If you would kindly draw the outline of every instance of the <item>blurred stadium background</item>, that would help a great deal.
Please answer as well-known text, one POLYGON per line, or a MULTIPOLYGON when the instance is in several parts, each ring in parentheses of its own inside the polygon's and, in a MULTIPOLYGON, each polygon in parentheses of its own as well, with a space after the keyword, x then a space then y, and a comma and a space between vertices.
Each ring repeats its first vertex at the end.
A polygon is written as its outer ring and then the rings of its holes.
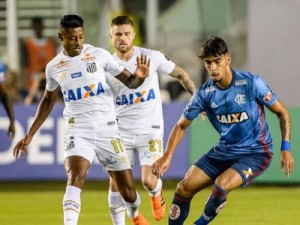
MULTIPOLYGON (((279 190, 270 199, 289 200, 282 205, 287 208, 291 205, 297 208, 292 199, 299 195, 300 176, 298 162, 300 154, 297 148, 299 144, 300 99, 297 91, 300 80, 299 72, 300 68, 299 58, 300 46, 299 38, 300 4, 299 0, 192 0, 131 0, 125 1, 131 13, 142 21, 138 28, 141 32, 140 42, 143 46, 159 50, 188 71, 197 85, 201 85, 208 78, 197 55, 199 46, 208 35, 218 35, 226 40, 233 58, 233 67, 242 70, 249 70, 263 77, 288 107, 292 116, 292 149, 296 164, 293 174, 287 179, 280 170, 279 159, 279 151, 281 139, 277 117, 267 112, 267 117, 274 140, 275 155, 271 167, 254 182, 254 186, 264 184, 267 188, 260 186, 255 190, 261 194, 249 194, 254 202, 271 190, 279 190), (285 188, 275 189, 279 186, 293 185, 293 189, 285 188), (288 192, 291 197, 285 197, 288 192)), ((109 35, 110 19, 124 8, 123 1, 119 0, 0 0, 0 58, 17 77, 18 85, 22 86, 22 73, 20 65, 20 39, 33 36, 29 21, 35 16, 42 16, 45 21, 45 35, 56 38, 60 16, 70 13, 80 14, 85 20, 86 42, 111 50, 109 35)), ((4 109, 0 107, 0 183, 3 193, 0 197, 1 206, 8 207, 5 203, 11 196, 4 191, 20 191, 24 185, 23 181, 47 181, 48 187, 66 179, 64 172, 62 155, 64 123, 62 117, 63 105, 58 103, 30 146, 28 158, 16 161, 12 158, 12 148, 25 133, 32 122, 37 105, 24 106, 21 101, 15 101, 16 124, 17 132, 14 140, 8 141, 6 133, 8 122, 4 109)), ((197 120, 193 124, 176 153, 170 169, 163 178, 170 181, 170 199, 176 184, 171 181, 181 179, 191 164, 200 155, 207 151, 219 138, 208 121, 197 120)), ((188 96, 184 94, 172 99, 167 84, 173 80, 167 76, 161 76, 161 86, 164 99, 165 129, 165 142, 172 127, 177 120, 185 106, 188 96)), ((272 217, 276 214, 290 218, 288 223, 283 221, 276 223, 269 221, 262 223, 253 220, 249 223, 228 222, 223 224, 300 224, 300 222, 292 218, 297 217, 293 210, 283 215, 271 209, 275 205, 262 205, 264 213, 258 215, 272 217)), ((87 180, 106 181, 107 176, 96 163, 89 173, 87 180)), ((5 214, 14 213, 14 205, 6 211, 0 208, 0 224, 21 224, 10 220, 1 220, 5 214)), ((62 187, 55 198, 59 204, 55 210, 61 214, 59 206, 63 193, 62 187)), ((239 205, 243 202, 249 192, 242 192, 239 205)), ((134 170, 137 181, 140 176, 138 165, 134 170)), ((201 195, 200 208, 207 197, 201 195)), ((29 218, 32 222, 22 224, 40 224, 29 218)), ((108 216, 108 210, 100 213, 108 216)), ((202 207, 195 212, 197 216, 202 207)), ((103 196, 106 201, 106 189, 103 196)), ((42 189, 44 185, 36 185, 42 189)), ((41 197, 34 197, 42 201, 41 197)), ((20 219, 27 220, 25 216, 20 219)), ((94 224, 87 222, 83 224, 94 224)))

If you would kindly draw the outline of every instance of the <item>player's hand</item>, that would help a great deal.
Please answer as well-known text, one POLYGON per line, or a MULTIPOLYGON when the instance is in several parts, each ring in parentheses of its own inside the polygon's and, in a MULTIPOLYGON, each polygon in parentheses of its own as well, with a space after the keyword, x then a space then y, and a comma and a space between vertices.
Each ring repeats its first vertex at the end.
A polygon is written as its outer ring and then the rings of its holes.
POLYGON ((13 139, 15 135, 15 126, 14 122, 11 122, 8 128, 8 134, 11 140, 12 139, 13 139))
POLYGON ((203 111, 199 114, 202 121, 204 121, 206 117, 206 113, 207 112, 203 111))
POLYGON ((27 149, 27 145, 31 142, 32 138, 32 135, 26 134, 26 136, 17 143, 13 150, 13 157, 14 155, 15 159, 17 159, 19 155, 20 155, 23 160, 26 154, 27 156, 28 151, 27 149))
POLYGON ((168 169, 170 165, 171 161, 171 157, 167 157, 163 156, 157 160, 153 163, 151 167, 152 171, 152 173, 158 177, 163 176, 163 175, 168 169))
POLYGON ((137 67, 134 73, 137 78, 145 79, 149 74, 150 60, 150 59, 148 60, 146 56, 146 55, 141 54, 143 55, 137 57, 137 67))
POLYGON ((289 176, 292 171, 294 167, 294 159, 291 153, 289 152, 291 151, 280 151, 280 157, 281 171, 285 171, 285 174, 288 178, 289 176))

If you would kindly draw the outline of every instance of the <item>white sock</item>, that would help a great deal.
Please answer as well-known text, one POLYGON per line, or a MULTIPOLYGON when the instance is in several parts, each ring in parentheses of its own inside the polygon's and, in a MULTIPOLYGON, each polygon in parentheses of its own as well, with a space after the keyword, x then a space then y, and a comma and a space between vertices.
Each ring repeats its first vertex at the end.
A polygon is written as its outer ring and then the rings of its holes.
POLYGON ((77 225, 80 212, 81 208, 81 199, 80 197, 81 191, 82 190, 74 186, 68 186, 67 185, 66 190, 63 200, 64 221, 64 225, 77 225))
POLYGON ((136 191, 137 197, 137 198, 135 202, 133 203, 129 203, 127 202, 123 199, 125 205, 127 209, 127 215, 131 218, 135 218, 138 214, 139 207, 141 203, 141 200, 139 195, 136 191))
POLYGON ((114 225, 125 225, 125 214, 126 208, 121 195, 119 192, 113 192, 110 190, 109 189, 108 197, 108 201, 110 212, 111 218, 114 225))
POLYGON ((156 187, 152 190, 150 191, 148 190, 150 196, 155 197, 160 194, 162 187, 162 180, 160 178, 157 180, 157 184, 156 187))

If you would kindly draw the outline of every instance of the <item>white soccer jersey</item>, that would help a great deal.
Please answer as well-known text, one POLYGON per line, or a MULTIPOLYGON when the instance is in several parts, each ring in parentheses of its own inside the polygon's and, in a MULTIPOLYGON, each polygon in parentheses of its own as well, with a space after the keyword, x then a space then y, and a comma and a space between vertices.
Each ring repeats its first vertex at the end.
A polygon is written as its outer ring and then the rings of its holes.
POLYGON ((52 60, 48 64, 46 68, 46 76, 47 82, 46 89, 53 92, 60 84, 65 104, 64 116, 68 123, 69 127, 82 133, 98 132, 108 132, 110 129, 117 130, 115 108, 112 94, 109 86, 106 81, 106 71, 115 76, 121 73, 124 69, 111 55, 108 51, 91 45, 85 44, 80 55, 73 57, 65 56, 62 51, 52 60))
POLYGON ((134 134, 163 133, 163 121, 162 104, 161 100, 158 75, 161 74, 169 74, 175 69, 175 65, 172 61, 165 57, 165 55, 158 51, 138 47, 134 46, 134 53, 130 60, 124 61, 118 58, 116 54, 113 54, 116 60, 133 74, 136 69, 137 62, 136 58, 142 54, 146 55, 149 60, 150 58, 150 66, 149 75, 141 86, 136 89, 130 89, 118 80, 112 76, 108 76, 108 82, 113 90, 115 101, 118 123, 120 131, 123 132, 134 134))

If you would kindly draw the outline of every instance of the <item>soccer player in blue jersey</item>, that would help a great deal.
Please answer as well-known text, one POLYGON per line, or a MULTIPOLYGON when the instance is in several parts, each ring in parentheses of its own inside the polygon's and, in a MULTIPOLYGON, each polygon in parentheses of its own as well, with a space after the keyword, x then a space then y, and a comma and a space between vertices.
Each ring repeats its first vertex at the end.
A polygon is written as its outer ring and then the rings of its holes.
POLYGON ((199 113, 204 111, 211 123, 218 132, 220 136, 219 142, 195 162, 177 186, 170 211, 169 220, 169 225, 182 225, 189 214, 190 202, 194 195, 205 188, 212 185, 212 191, 201 216, 195 221, 193 225, 202 225, 209 224, 225 206, 227 197, 230 191, 240 187, 245 187, 255 178, 266 170, 269 166, 273 157, 272 138, 267 126, 264 110, 264 105, 278 117, 282 136, 282 142, 280 154, 281 169, 285 171, 285 175, 289 176, 294 166, 294 159, 290 152, 291 120, 287 109, 265 82, 259 76, 231 69, 231 59, 225 41, 218 37, 209 37, 202 45, 199 56, 203 61, 210 76, 209 80, 197 90, 186 107, 182 116, 174 127, 170 135, 164 155, 152 165, 152 172, 159 177, 169 168, 173 153, 183 137, 187 128, 198 115, 199 113))

